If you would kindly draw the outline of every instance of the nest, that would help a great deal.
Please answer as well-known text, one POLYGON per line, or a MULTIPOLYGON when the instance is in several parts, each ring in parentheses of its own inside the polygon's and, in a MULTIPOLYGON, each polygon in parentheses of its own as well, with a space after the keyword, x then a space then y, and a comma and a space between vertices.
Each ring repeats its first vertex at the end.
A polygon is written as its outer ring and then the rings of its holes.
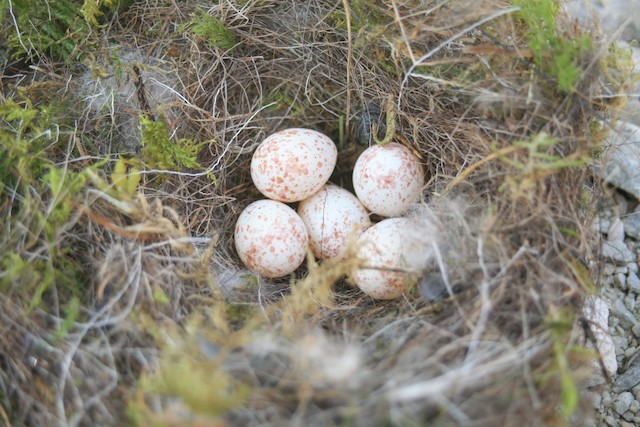
MULTIPOLYGON (((65 85, 54 83, 71 75, 70 66, 41 59, 27 90, 47 83, 47 95, 74 101, 68 112, 82 137, 57 154, 56 162, 76 171, 108 159, 81 187, 72 214, 56 240, 82 274, 75 294, 55 285, 47 288, 35 308, 12 287, 0 302, 0 325, 4 348, 0 362, 0 397, 7 425, 120 425, 126 420, 141 425, 357 425, 550 425, 582 422, 592 416, 589 403, 580 399, 580 383, 598 369, 596 354, 578 350, 588 344, 580 328, 583 297, 594 291, 596 254, 590 221, 600 186, 587 167, 603 138, 594 123, 606 117, 609 107, 598 98, 604 87, 622 90, 604 75, 608 49, 593 33, 591 49, 578 50, 570 61, 582 71, 570 92, 558 89, 558 76, 536 64, 518 9, 500 2, 287 1, 171 2, 149 0, 135 3, 114 15, 102 30, 105 35, 80 78, 65 85), (233 247, 233 224, 245 205, 262 197, 251 183, 249 164, 253 150, 267 135, 285 127, 308 127, 331 136, 339 148, 339 163, 331 180, 349 189, 353 163, 378 129, 381 135, 395 125, 395 140, 411 148, 425 166, 426 184, 422 201, 409 213, 416 233, 435 228, 432 265, 426 265, 423 280, 405 296, 392 302, 372 301, 345 279, 357 260, 310 261, 291 277, 269 281, 244 269, 233 247), (163 124, 173 145, 198 142, 197 167, 168 169, 146 162, 140 116, 163 124), (77 300, 77 316, 69 316, 63 307, 77 300)), ((581 37, 580 28, 570 28, 557 17, 563 37, 581 37)), ((25 241, 2 243, 15 250, 25 241)), ((3 95, 7 100, 16 94, 5 86, 3 95)))

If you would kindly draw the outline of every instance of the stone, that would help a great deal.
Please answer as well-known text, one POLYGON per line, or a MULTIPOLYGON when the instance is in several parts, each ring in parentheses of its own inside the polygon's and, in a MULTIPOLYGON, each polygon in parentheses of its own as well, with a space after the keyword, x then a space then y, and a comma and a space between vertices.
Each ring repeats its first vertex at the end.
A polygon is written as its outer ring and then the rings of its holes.
POLYGON ((625 232, 626 236, 632 238, 636 240, 640 240, 640 204, 632 213, 625 215, 622 219, 624 224, 625 232))
POLYGON ((605 391, 602 395, 602 406, 604 407, 608 407, 611 405, 612 401, 612 397, 610 392, 609 391, 605 391))
POLYGON ((603 364, 607 372, 610 376, 615 374, 618 368, 615 350, 615 346, 611 336, 608 331, 609 311, 607 304, 603 299, 596 297, 588 297, 585 301, 583 308, 583 313, 585 317, 589 322, 591 330, 595 338, 597 351, 600 355, 603 364))
POLYGON ((623 414, 621 414, 622 418, 629 422, 630 421, 632 421, 635 415, 633 412, 629 411, 628 411, 623 414))
POLYGON ((618 216, 611 221, 609 228, 607 232, 607 241, 613 242, 624 241, 625 234, 624 227, 624 223, 618 216))
POLYGON ((627 265, 628 271, 634 273, 638 273, 638 265, 636 262, 632 262, 627 265))
MULTIPOLYGON (((636 390, 636 388, 640 383, 640 363, 632 363, 627 369, 627 370, 618 377, 613 387, 614 392, 620 392, 627 391, 632 389, 636 390)), ((635 392, 640 396, 640 389, 635 392)))
POLYGON ((616 270, 616 266, 613 264, 609 263, 605 263, 604 265, 602 274, 606 276, 611 276, 615 274, 616 270))
POLYGON ((637 412, 640 410, 640 402, 637 401, 639 400, 634 400, 631 404, 629 408, 629 411, 636 413, 637 412))
POLYGON ((632 312, 635 310, 635 302, 636 304, 635 297, 632 295, 626 295, 624 299, 624 303, 627 309, 632 312))
POLYGON ((640 322, 635 324, 632 328, 632 332, 636 337, 640 337, 640 322))
POLYGON ((626 421, 621 421, 620 423, 620 427, 636 427, 638 426, 629 422, 633 420, 633 414, 631 418, 632 419, 630 419, 626 421))
POLYGON ((616 427, 619 425, 618 423, 614 417, 610 415, 609 414, 606 418, 605 416, 605 421, 608 425, 612 427, 616 427))
POLYGON ((589 392, 586 396, 586 397, 591 403, 593 407, 593 408, 597 409, 601 406, 602 400, 602 396, 598 393, 593 392, 589 392))
POLYGON ((612 241, 608 240, 603 242, 602 247, 602 255, 605 261, 613 262, 618 265, 624 265, 628 264, 636 259, 635 255, 631 251, 623 241, 612 241))
POLYGON ((617 129, 612 130, 610 134, 606 139, 604 143, 606 151, 603 155, 604 161, 604 180, 618 188, 625 191, 640 200, 640 160, 640 127, 624 121, 617 129))
POLYGON ((613 276, 614 282, 614 284, 620 289, 624 291, 626 291, 627 290, 626 275, 621 273, 617 273, 613 276))
POLYGON ((639 384, 631 388, 631 392, 633 393, 636 400, 640 400, 640 382, 639 384))
POLYGON ((621 266, 615 267, 615 273, 618 274, 622 274, 627 275, 629 270, 627 266, 625 265, 626 266, 621 266))
POLYGON ((613 403, 613 407, 614 411, 620 415, 622 415, 628 411, 632 402, 633 402, 634 398, 633 394, 629 392, 620 393, 613 403))
POLYGON ((629 289, 637 294, 640 294, 640 279, 637 274, 633 272, 629 272, 628 276, 627 277, 627 285, 629 289))
POLYGON ((626 307, 623 301, 622 297, 611 304, 610 308, 614 315, 620 319, 620 323, 623 328, 631 328, 638 322, 633 313, 630 312, 626 307))

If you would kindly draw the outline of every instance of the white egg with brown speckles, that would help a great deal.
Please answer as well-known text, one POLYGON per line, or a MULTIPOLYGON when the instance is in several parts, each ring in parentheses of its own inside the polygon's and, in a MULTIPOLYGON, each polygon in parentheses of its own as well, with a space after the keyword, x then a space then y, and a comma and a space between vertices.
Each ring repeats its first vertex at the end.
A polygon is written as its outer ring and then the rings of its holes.
POLYGON ((315 256, 321 259, 328 259, 341 256, 345 251, 350 238, 357 239, 371 224, 368 212, 359 200, 348 190, 332 184, 327 184, 317 193, 309 198, 301 201, 298 207, 298 213, 304 222, 309 233, 310 246, 315 256))
POLYGON ((302 263, 306 257, 308 246, 308 235, 304 222, 294 210, 285 204, 274 200, 259 200, 248 205, 240 215, 235 226, 234 239, 238 255, 247 268, 269 278, 283 277, 295 271, 302 263))
POLYGON ((418 160, 408 148, 398 143, 392 143, 384 146, 375 145, 368 148, 360 155, 354 167, 353 176, 353 182, 355 193, 368 210, 376 214, 387 217, 397 216, 406 212, 420 197, 424 183, 424 169, 418 160))
POLYGON ((252 180, 260 192, 270 199, 285 202, 294 202, 304 200, 319 191, 326 183, 333 172, 337 161, 337 149, 333 141, 327 136, 318 131, 301 128, 291 128, 276 132, 265 139, 258 147, 253 155, 250 168, 252 180))
POLYGON ((420 274, 420 266, 413 262, 414 257, 412 252, 417 249, 417 240, 412 238, 410 224, 408 218, 390 218, 377 223, 365 231, 358 240, 358 259, 365 265, 353 273, 353 278, 358 287, 366 294, 375 299, 390 300, 405 294, 417 280, 420 274))

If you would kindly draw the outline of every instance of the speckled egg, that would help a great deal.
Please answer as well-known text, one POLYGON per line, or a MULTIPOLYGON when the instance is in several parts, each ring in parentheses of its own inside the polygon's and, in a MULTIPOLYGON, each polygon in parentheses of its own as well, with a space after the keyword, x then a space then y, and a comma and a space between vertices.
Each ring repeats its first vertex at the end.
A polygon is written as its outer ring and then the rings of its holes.
POLYGON ((390 218, 377 223, 365 231, 358 240, 358 257, 368 268, 357 269, 353 274, 353 278, 358 287, 366 294, 373 298, 387 300, 397 298, 406 292, 416 281, 419 276, 419 270, 416 265, 410 265, 413 258, 411 251, 416 249, 409 234, 408 219, 404 218, 390 218))
POLYGON ((343 254, 346 249, 349 238, 356 238, 371 225, 368 212, 357 198, 348 190, 332 184, 328 184, 317 193, 309 198, 302 201, 298 207, 298 213, 306 225, 309 235, 310 246, 315 256, 321 259, 327 259, 337 257, 343 254))
POLYGON ((361 154, 356 162, 353 173, 353 182, 355 193, 368 210, 376 214, 387 217, 398 216, 407 211, 413 204, 419 200, 424 182, 424 170, 418 160, 408 148, 398 143, 391 143, 385 146, 375 145, 368 148, 361 154))
POLYGON ((315 130, 299 128, 290 128, 275 133, 266 138, 258 147, 253 155, 250 168, 252 180, 260 192, 270 199, 285 202, 294 202, 304 200, 319 191, 326 183, 334 170, 337 159, 337 150, 335 145, 329 137, 315 130))
POLYGON ((285 276, 291 273, 301 265, 306 256, 308 245, 308 234, 304 223, 295 211, 284 203, 271 200, 260 200, 250 204, 243 211, 236 222, 234 237, 238 255, 247 268, 269 278, 275 278, 285 276))

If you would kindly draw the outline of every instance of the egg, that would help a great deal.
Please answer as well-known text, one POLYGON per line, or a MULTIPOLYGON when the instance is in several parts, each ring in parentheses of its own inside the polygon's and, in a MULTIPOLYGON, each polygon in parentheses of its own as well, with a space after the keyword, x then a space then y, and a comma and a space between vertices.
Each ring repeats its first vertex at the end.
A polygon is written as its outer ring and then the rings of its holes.
POLYGON ((309 198, 301 201, 298 207, 298 213, 306 225, 309 235, 310 246, 314 255, 322 260, 341 256, 345 251, 349 238, 356 238, 371 225, 368 212, 359 200, 348 190, 332 184, 328 184, 317 193, 309 198))
POLYGON ((354 167, 353 176, 353 184, 356 195, 370 212, 386 217, 391 217, 400 215, 406 212, 420 197, 424 183, 424 170, 418 160, 408 148, 398 143, 392 142, 385 146, 375 145, 368 148, 359 156, 354 167))
POLYGON ((273 278, 285 276, 291 273, 299 267, 305 259, 308 247, 308 235, 304 222, 294 210, 285 204, 277 201, 269 200, 259 200, 248 205, 240 215, 235 226, 234 239, 238 255, 247 268, 266 277, 273 278))
POLYGON ((366 294, 375 299, 390 300, 398 297, 407 292, 420 276, 420 265, 413 261, 417 258, 411 253, 417 250, 416 241, 412 236, 408 218, 388 218, 372 226, 363 233, 358 240, 358 257, 366 266, 353 272, 353 279, 358 287, 366 294))
POLYGON ((317 192, 326 184, 334 169, 337 161, 337 149, 333 141, 327 136, 315 130, 299 128, 290 128, 275 133, 266 138, 258 147, 254 153, 250 166, 251 176, 255 185, 262 194, 271 199, 284 202, 294 202, 304 200, 317 192))

